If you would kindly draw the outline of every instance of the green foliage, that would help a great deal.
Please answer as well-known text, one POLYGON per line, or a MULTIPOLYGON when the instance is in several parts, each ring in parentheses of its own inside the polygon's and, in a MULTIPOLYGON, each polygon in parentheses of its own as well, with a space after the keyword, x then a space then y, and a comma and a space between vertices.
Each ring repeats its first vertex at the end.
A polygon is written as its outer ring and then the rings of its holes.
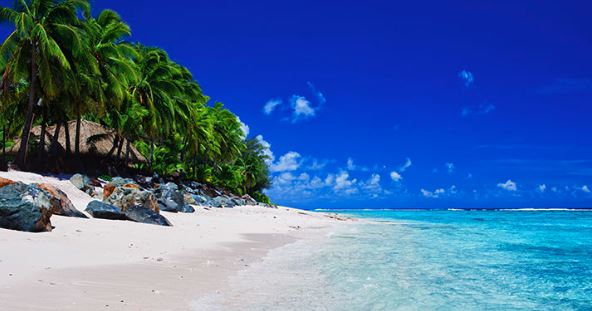
MULTIPOLYGON (((117 163, 128 167, 129 146, 122 146, 124 139, 133 143, 141 153, 151 160, 145 164, 136 164, 140 169, 157 172, 162 175, 181 173, 189 178, 223 187, 238 194, 248 194, 261 201, 270 202, 261 191, 270 186, 264 148, 256 139, 246 141, 238 118, 220 103, 208 104, 209 98, 204 94, 188 69, 176 63, 161 49, 125 41, 131 36, 130 27, 113 10, 105 10, 93 18, 88 0, 18 0, 12 8, 0 8, 0 20, 14 25, 14 30, 0 46, 0 133, 6 132, 8 137, 13 137, 22 131, 22 138, 33 124, 50 125, 84 117, 113 129, 116 139, 111 152, 126 153, 125 163, 117 163)), ((75 142, 78 151, 79 134, 77 130, 75 142)))

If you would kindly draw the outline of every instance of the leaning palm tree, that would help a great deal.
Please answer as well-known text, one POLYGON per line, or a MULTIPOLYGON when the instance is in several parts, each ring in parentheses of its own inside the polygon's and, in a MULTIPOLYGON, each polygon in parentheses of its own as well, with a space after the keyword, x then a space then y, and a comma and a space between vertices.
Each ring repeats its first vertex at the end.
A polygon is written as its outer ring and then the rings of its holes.
POLYGON ((28 82, 28 101, 26 109, 24 125, 21 136, 21 143, 15 163, 20 166, 25 166, 31 127, 34 121, 34 113, 35 105, 41 105, 44 98, 48 100, 58 95, 62 84, 56 77, 64 76, 71 68, 71 63, 64 51, 69 48, 74 51, 81 50, 83 44, 82 35, 78 26, 80 22, 77 13, 81 10, 89 13, 90 8, 88 0, 18 0, 12 8, 0 8, 0 21, 8 21, 14 25, 15 29, 4 42, 0 48, 0 55, 3 59, 2 63, 6 64, 6 76, 15 81, 23 79, 28 82))
POLYGON ((17 158, 17 163, 24 164, 28 145, 29 131, 34 118, 34 106, 36 102, 41 110, 51 99, 57 95, 65 84, 63 78, 71 68, 71 60, 68 56, 69 47, 75 51, 80 49, 82 42, 79 30, 76 27, 78 23, 76 12, 78 8, 87 8, 87 4, 83 1, 18 1, 14 10, 2 8, 2 18, 17 24, 16 29, 2 45, 3 55, 7 63, 7 73, 9 78, 27 80, 29 85, 28 105, 22 134, 23 138, 17 158))
POLYGON ((106 105, 110 105, 110 109, 120 109, 122 104, 130 97, 129 89, 137 80, 136 66, 132 59, 137 56, 135 48, 123 41, 132 34, 128 25, 124 23, 116 12, 109 10, 103 10, 96 19, 88 16, 84 25, 88 40, 88 54, 92 59, 87 61, 97 64, 97 72, 81 71, 82 80, 87 82, 84 87, 89 105, 76 105, 75 155, 79 155, 81 116, 84 108, 89 111, 93 111, 99 116, 104 114, 106 105))

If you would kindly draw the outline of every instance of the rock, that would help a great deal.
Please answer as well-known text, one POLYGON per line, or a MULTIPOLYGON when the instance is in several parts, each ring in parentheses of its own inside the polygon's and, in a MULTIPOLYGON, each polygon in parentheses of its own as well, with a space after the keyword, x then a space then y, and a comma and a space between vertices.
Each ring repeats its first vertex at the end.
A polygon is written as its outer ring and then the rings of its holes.
POLYGON ((104 200, 108 198, 114 191, 116 188, 115 184, 109 183, 103 187, 103 198, 104 200))
POLYGON ((212 199, 208 197, 203 195, 192 195, 193 200, 194 198, 195 203, 192 204, 204 205, 208 205, 206 204, 212 199))
POLYGON ((4 187, 8 185, 14 184, 15 182, 9 179, 4 178, 0 177, 0 188, 4 187))
POLYGON ((87 216, 75 208, 65 193, 53 186, 48 184, 39 184, 38 187, 51 195, 50 201, 51 205, 51 210, 52 214, 64 216, 69 217, 88 218, 87 216))
POLYGON ((70 178, 70 182, 78 189, 83 191, 87 189, 90 185, 90 180, 87 176, 79 174, 75 174, 70 178))
POLYGON ((121 187, 127 184, 135 184, 135 183, 132 179, 126 178, 125 179, 120 177, 115 177, 109 182, 117 187, 121 187))
POLYGON ((70 182, 77 188, 82 191, 83 191, 91 196, 97 195, 94 188, 97 183, 100 187, 100 183, 98 180, 92 179, 92 180, 87 176, 79 174, 75 174, 70 178, 70 182))
POLYGON ((231 207, 229 208, 236 206, 236 205, 229 197, 222 195, 223 196, 218 196, 210 200, 209 203, 210 203, 212 207, 216 207, 220 208, 231 207))
POLYGON ((184 204, 178 211, 178 212, 183 213, 194 213, 195 211, 195 209, 189 205, 188 204, 184 204))
POLYGON ((158 200, 159 206, 162 211, 173 212, 191 213, 195 211, 192 207, 186 204, 186 196, 189 199, 193 199, 190 195, 182 191, 177 190, 179 189, 177 185, 173 183, 168 183, 161 186, 156 193, 158 200))
POLYGON ((52 206, 50 200, 50 196, 44 191, 35 185, 28 185, 19 182, 0 188, 0 228, 30 232, 42 232, 51 231, 53 228, 50 221, 52 206))
POLYGON ((246 205, 257 205, 258 202, 254 199, 248 194, 245 195, 241 197, 244 201, 245 200, 246 205))
POLYGON ((115 185, 104 188, 104 202, 116 206, 125 212, 130 207, 138 205, 156 212, 157 214, 159 211, 159 207, 155 198, 151 192, 137 189, 137 188, 127 184, 117 188, 115 185), (114 189, 108 196, 106 195, 114 186, 114 189))
POLYGON ((132 206, 125 211, 125 214, 130 220, 142 223, 158 225, 165 226, 172 226, 172 224, 163 216, 152 210, 145 208, 141 206, 132 206))
POLYGON ((115 220, 127 220, 127 217, 118 207, 98 201, 91 201, 87 206, 86 210, 91 216, 95 218, 115 220))
POLYGON ((245 200, 240 198, 235 198, 233 200, 232 198, 232 202, 236 205, 234 206, 243 206, 247 205, 245 200))
POLYGON ((196 201, 191 193, 186 192, 182 195, 184 195, 184 201, 188 204, 196 204, 196 201))

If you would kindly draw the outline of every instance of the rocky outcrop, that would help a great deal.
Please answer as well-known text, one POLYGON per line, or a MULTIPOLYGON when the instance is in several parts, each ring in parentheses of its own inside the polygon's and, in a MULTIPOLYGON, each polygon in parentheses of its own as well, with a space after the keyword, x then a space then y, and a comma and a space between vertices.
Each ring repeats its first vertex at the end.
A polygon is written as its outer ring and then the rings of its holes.
POLYGON ((104 202, 115 206, 119 208, 124 212, 129 208, 135 206, 140 206, 158 213, 159 211, 159 207, 155 197, 152 192, 140 189, 138 185, 131 183, 124 183, 120 182, 116 184, 111 183, 106 185, 103 192, 104 198, 104 202), (117 185, 121 183, 121 187, 117 185))
POLYGON ((72 176, 71 175, 70 181, 75 187, 91 196, 95 196, 96 194, 95 190, 95 186, 100 186, 100 183, 97 181, 91 180, 88 176, 80 174, 76 174, 72 176))
POLYGON ((87 212, 93 217, 96 218, 114 220, 128 220, 127 216, 121 211, 121 209, 115 206, 95 200, 90 202, 85 210, 87 212))
POLYGON ((145 208, 141 206, 133 206, 124 211, 128 219, 136 222, 150 224, 165 226, 172 226, 172 224, 163 216, 152 210, 145 208))
POLYGON ((35 185, 27 185, 19 182, 10 184, 0 188, 0 228, 30 232, 40 232, 51 231, 53 228, 50 221, 52 205, 49 194, 35 185))
POLYGON ((166 184, 162 184, 159 188, 154 191, 155 194, 158 199, 160 210, 170 212, 192 213, 196 211, 187 203, 189 203, 186 199, 186 192, 178 189, 180 188, 175 183, 168 183, 166 184))
POLYGON ((0 188, 4 187, 8 185, 14 184, 15 182, 9 179, 4 178, 0 177, 0 188))
POLYGON ((51 211, 52 214, 64 216, 69 217, 88 218, 85 214, 76 209, 69 199, 65 193, 53 186, 48 184, 39 184, 38 187, 46 192, 50 195, 51 211))

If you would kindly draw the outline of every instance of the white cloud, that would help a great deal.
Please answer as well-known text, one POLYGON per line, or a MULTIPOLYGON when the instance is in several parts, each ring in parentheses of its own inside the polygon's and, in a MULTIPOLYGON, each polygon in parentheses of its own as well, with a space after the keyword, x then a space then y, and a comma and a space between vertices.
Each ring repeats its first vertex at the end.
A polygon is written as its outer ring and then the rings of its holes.
POLYGON ((269 142, 265 141, 262 135, 258 135, 257 137, 256 135, 256 140, 258 140, 263 147, 264 148, 263 153, 266 157, 267 155, 267 159, 265 160, 268 166, 270 166, 273 162, 275 159, 275 157, 272 151, 271 150, 271 145, 269 142))
POLYGON ((405 172, 408 168, 412 166, 412 162, 408 157, 405 162, 402 166, 399 167, 399 172, 405 172))
POLYGON ((394 171, 393 170, 390 174, 390 177, 393 181, 398 182, 402 180, 403 178, 398 172, 394 171))
POLYGON ((357 179, 349 179, 350 175, 345 171, 341 171, 336 177, 335 175, 335 183, 333 187, 333 189, 337 192, 342 192, 346 194, 350 194, 357 193, 358 189, 354 187, 357 182, 357 179))
POLYGON ((263 110, 264 114, 269 115, 275 110, 277 106, 281 105, 284 102, 280 99, 271 99, 265 104, 263 110))
POLYGON ((497 184, 497 188, 498 187, 505 190, 513 192, 517 191, 517 184, 511 180, 509 180, 504 183, 501 183, 497 184))
POLYGON ((301 160, 300 162, 301 156, 299 153, 291 151, 281 156, 277 163, 273 163, 270 167, 270 172, 278 172, 293 171, 297 170, 300 166, 301 160))
POLYGON ((467 88, 471 86, 473 83, 475 79, 473 74, 470 72, 466 70, 462 70, 462 71, 458 73, 458 76, 462 81, 467 88))
POLYGON ((538 186, 537 189, 538 192, 542 193, 546 192, 547 187, 546 184, 542 184, 538 186))
POLYGON ((381 192, 382 188, 380 184, 381 180, 381 176, 378 174, 372 174, 368 181, 365 182, 363 188, 372 192, 381 192))
POLYGON ((243 139, 244 139, 249 136, 250 130, 249 126, 242 122, 240 118, 240 117, 237 116, 237 120, 239 121, 241 128, 241 129, 244 134, 243 139))
POLYGON ((318 171, 323 169, 328 165, 330 161, 328 160, 320 160, 312 158, 314 159, 310 160, 312 159, 307 159, 308 162, 312 162, 306 167, 307 170, 318 171))
POLYGON ((356 168, 355 164, 354 163, 352 158, 348 158, 347 163, 347 169, 351 171, 355 170, 356 168))
POLYGON ((313 84, 311 82, 307 82, 308 85, 311 91, 315 97, 317 101, 317 106, 319 107, 323 106, 326 102, 326 99, 323 93, 317 90, 313 84))
POLYGON ((433 191, 430 191, 422 188, 421 190, 420 190, 423 196, 427 198, 438 198, 446 192, 443 188, 439 188, 433 191))
POLYGON ((290 98, 291 106, 293 111, 292 116, 292 123, 302 120, 308 119, 313 117, 316 115, 316 111, 312 104, 309 100, 302 96, 297 95, 293 95, 291 99, 290 98))
POLYGON ((451 174, 455 171, 455 167, 454 163, 446 163, 445 165, 448 173, 451 174))
POLYGON ((590 193, 591 191, 587 185, 585 185, 580 188, 581 190, 582 191, 586 193, 590 193))

